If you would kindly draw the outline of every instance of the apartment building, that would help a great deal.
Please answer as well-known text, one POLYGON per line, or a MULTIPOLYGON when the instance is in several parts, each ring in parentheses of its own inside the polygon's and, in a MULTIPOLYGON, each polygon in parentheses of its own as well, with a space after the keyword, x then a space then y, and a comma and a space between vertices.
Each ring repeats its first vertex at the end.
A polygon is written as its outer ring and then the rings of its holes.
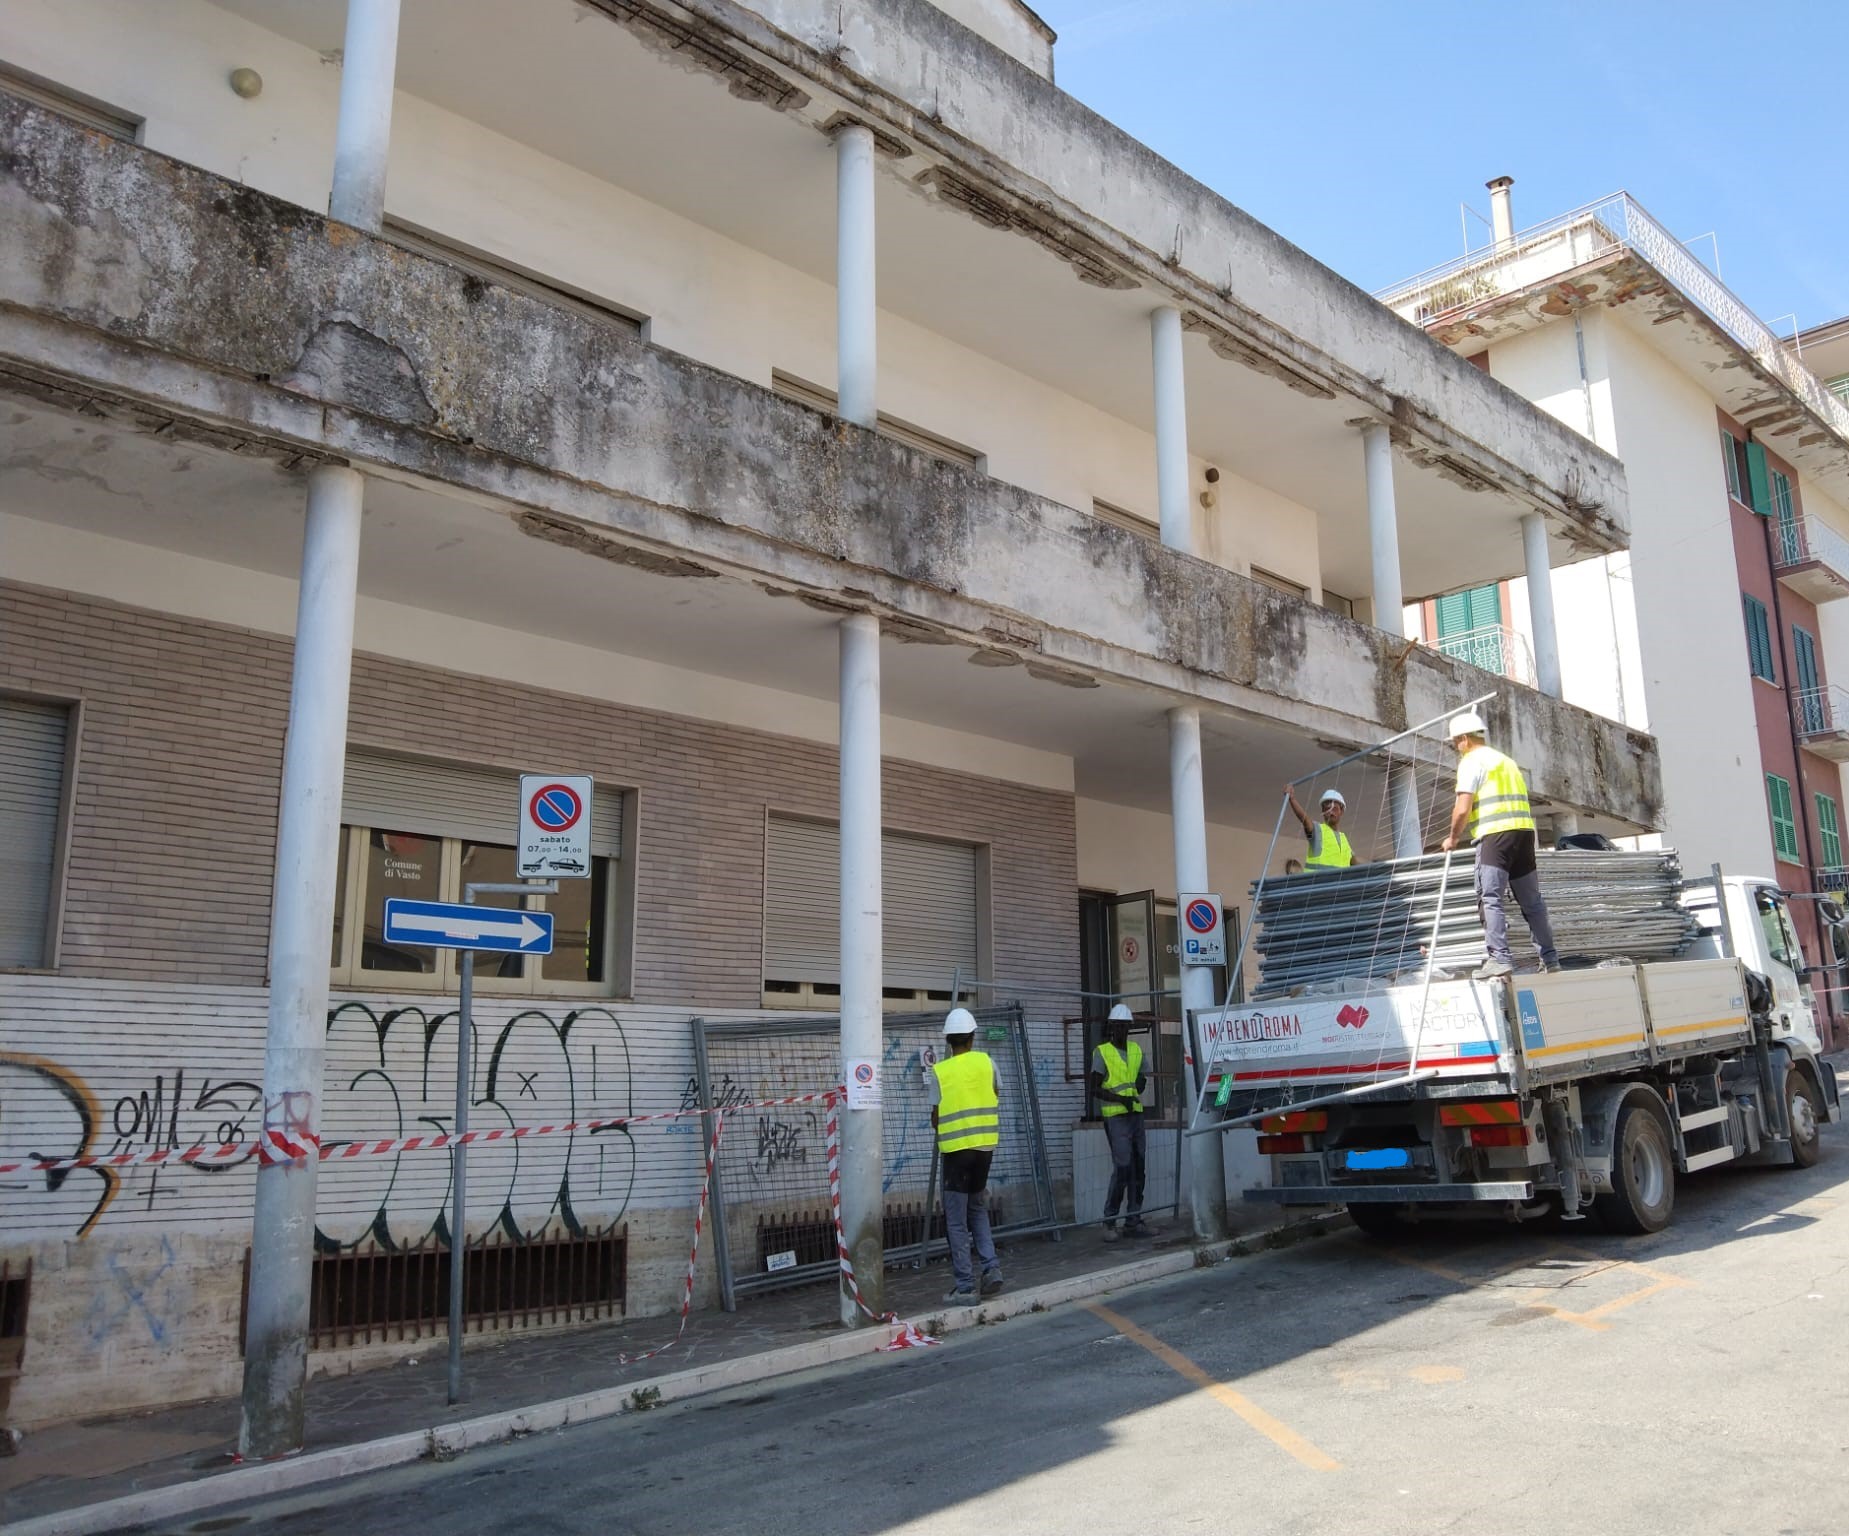
MULTIPOLYGON (((1785 343, 1629 194, 1622 193, 1517 231, 1508 178, 1492 181, 1494 242, 1381 293, 1384 302, 1488 374, 1622 459, 1631 491, 1631 548, 1562 565, 1550 574, 1552 616, 1538 615, 1526 579, 1439 594, 1423 607, 1423 638, 1519 676, 1530 651, 1558 669, 1539 686, 1654 734, 1662 747, 1666 837, 1691 867, 1775 872, 1785 889, 1809 897, 1845 888, 1843 763, 1849 759, 1849 690, 1830 680, 1849 671, 1849 484, 1848 328, 1839 322, 1785 343)), ((1838 958, 1814 902, 1796 902, 1802 938, 1816 962, 1838 958)), ((1818 987, 1839 1032, 1844 1015, 1837 990, 1818 987)))
MULTIPOLYGON (((0 1185, 0 1262, 9 1265, 10 1423, 245 1389, 247 1448, 286 1447, 304 1368, 340 1370, 428 1347, 391 1339, 305 1351, 304 1322, 336 1260, 448 1242, 441 1163, 316 1163, 286 1148, 450 1125, 455 957, 387 941, 382 902, 511 879, 515 774, 578 771, 595 777, 591 876, 541 899, 569 943, 481 968, 471 1096, 490 1124, 675 1109, 693 1070, 689 1020, 838 1014, 845 1059, 881 1056, 883 1014, 1018 999, 1026 1009, 1054 1182, 1069 1212, 1082 1086, 1060 1070, 1080 981, 1149 986, 1177 890, 1222 888, 1236 909, 1265 854, 1282 780, 1481 694, 1550 807, 1619 833, 1658 824, 1657 749, 1644 734, 1403 639, 1403 596, 1489 581, 1629 537, 1625 477, 1611 453, 1524 402, 1055 88, 1050 33, 1012 0, 531 0, 9 3, 0 78, 0 693, 10 898, 0 915, 0 1155, 125 1155, 264 1134, 283 1148, 237 1166, 55 1170, 0 1185)), ((632 1316, 677 1308, 700 1165, 604 1141, 472 1168, 466 1232, 532 1248, 619 1243, 607 1304, 632 1316)), ((881 1111, 846 1115, 843 1208, 862 1285, 878 1297, 881 1111)), ((1196 1227, 1224 1222, 1212 1151, 1191 1172, 1196 1227)), ((1359 793, 1354 826, 1383 825, 1378 784, 1359 793)), ((1177 1062, 1179 1006, 1151 1026, 1177 1062)), ((1206 975, 1152 978, 1200 1003, 1206 975)))

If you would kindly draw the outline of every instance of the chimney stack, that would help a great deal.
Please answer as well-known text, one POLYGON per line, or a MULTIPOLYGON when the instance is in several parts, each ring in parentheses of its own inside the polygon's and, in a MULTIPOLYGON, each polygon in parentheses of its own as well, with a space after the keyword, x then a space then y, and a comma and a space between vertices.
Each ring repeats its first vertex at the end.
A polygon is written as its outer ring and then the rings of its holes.
POLYGON ((1508 248, 1513 242, 1514 234, 1511 191, 1513 179, 1507 176, 1500 176, 1489 181, 1486 185, 1491 194, 1492 225, 1496 249, 1501 250, 1508 248))

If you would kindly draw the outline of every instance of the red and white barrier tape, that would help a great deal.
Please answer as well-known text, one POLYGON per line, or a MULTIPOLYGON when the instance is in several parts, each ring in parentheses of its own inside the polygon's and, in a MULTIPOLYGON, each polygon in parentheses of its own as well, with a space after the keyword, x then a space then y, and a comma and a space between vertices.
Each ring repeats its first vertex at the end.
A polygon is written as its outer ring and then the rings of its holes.
MULTIPOLYGON (((701 1117, 709 1111, 693 1109, 520 1127, 473 1130, 458 1135, 442 1134, 324 1144, 314 1132, 267 1130, 253 1141, 144 1152, 0 1162, 0 1174, 26 1172, 55 1172, 87 1168, 111 1168, 236 1161, 255 1155, 263 1164, 296 1162, 313 1156, 322 1162, 526 1139, 638 1124, 701 1117)), ((728 1105, 722 1113, 728 1114, 829 1100, 831 1094, 822 1092, 728 1105)))
POLYGON ((826 1098, 826 1154, 830 1204, 837 1242, 839 1268, 850 1295, 863 1314, 872 1320, 890 1325, 894 1331, 890 1341, 883 1349, 888 1351, 936 1345, 939 1340, 923 1332, 915 1323, 901 1323, 896 1313, 876 1314, 863 1299, 846 1240, 841 1211, 840 1180, 839 1095, 831 1092, 826 1098))

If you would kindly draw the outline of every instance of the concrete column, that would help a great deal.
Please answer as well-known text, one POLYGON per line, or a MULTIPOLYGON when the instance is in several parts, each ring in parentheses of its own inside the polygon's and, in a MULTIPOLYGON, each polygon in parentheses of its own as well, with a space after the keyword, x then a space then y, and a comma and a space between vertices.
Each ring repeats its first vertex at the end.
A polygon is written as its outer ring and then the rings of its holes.
POLYGON ((876 425, 877 350, 874 138, 870 128, 850 123, 836 132, 837 172, 837 289, 838 411, 843 419, 870 429, 876 425))
POLYGON ((1194 553, 1193 524, 1189 490, 1189 468, 1181 320, 1178 310, 1164 305, 1151 312, 1152 349, 1160 538, 1164 545, 1189 553, 1194 553))
MULTIPOLYGON (((1418 797, 1417 772, 1409 765, 1392 767, 1389 776, 1389 799, 1395 858, 1416 858, 1424 853, 1423 827, 1418 797)), ((1438 781, 1438 795, 1448 802, 1450 796, 1450 780, 1441 775, 1438 781)))
POLYGON ((1385 423, 1371 422, 1362 428, 1372 576, 1372 596, 1375 626, 1399 636, 1406 631, 1393 471, 1393 453, 1390 432, 1385 423))
MULTIPOLYGON (((1201 750, 1200 710, 1181 706, 1169 711, 1171 801, 1178 894, 1210 891, 1201 750)), ((1220 1134, 1189 1138, 1190 1210, 1195 1238, 1210 1242, 1226 1235, 1224 1144, 1220 1134)), ((1195 1011, 1218 1005, 1210 968, 1185 965, 1181 966, 1183 1021, 1195 1011)), ((1191 1063, 1185 1082, 1190 1106, 1199 1099, 1200 1075, 1193 1065, 1193 1038, 1191 1030, 1184 1035, 1185 1058, 1191 1063)))
POLYGON ((1563 696, 1559 649, 1545 515, 1533 511, 1522 518, 1521 524, 1537 679, 1540 690, 1556 699, 1563 696))
MULTIPOLYGON (((883 909, 881 839, 881 720, 879 624, 871 615, 853 615, 840 623, 840 1017, 843 1082, 854 1058, 880 1061, 883 1049, 883 909)), ((845 1238, 863 1298, 876 1313, 883 1311, 883 1268, 882 1111, 844 1108, 841 1113, 841 1202, 845 1238)), ((841 1319, 850 1326, 867 1322, 842 1284, 841 1319)))
POLYGON ((289 720, 285 742, 270 937, 270 987, 264 1075, 263 1140, 256 1183, 247 1314, 240 1451, 246 1458, 269 1458, 301 1449, 318 1158, 318 1125, 329 986, 329 936, 332 930, 364 479, 349 467, 327 465, 310 475, 294 653, 289 720), (308 1150, 292 1159, 278 1142, 308 1150))
POLYGON ((333 219, 372 232, 379 233, 383 222, 401 0, 348 0, 332 190, 328 211, 333 219))
MULTIPOLYGON (((1160 537, 1164 545, 1192 554, 1194 546, 1189 474, 1181 323, 1178 311, 1165 305, 1151 312, 1160 537)), ((1178 894, 1210 891, 1198 708, 1182 707, 1169 710, 1171 803, 1178 894)), ((1190 1139, 1190 1204, 1195 1236, 1208 1241, 1225 1234, 1225 1188, 1222 1137, 1204 1136, 1190 1139)), ((1182 1000, 1184 1023, 1190 1010, 1215 1006, 1211 972, 1205 968, 1182 966, 1182 1000)), ((1184 1037, 1188 1069, 1184 1085, 1191 1105, 1198 1099, 1199 1079, 1193 1065, 1192 1033, 1184 1037)))

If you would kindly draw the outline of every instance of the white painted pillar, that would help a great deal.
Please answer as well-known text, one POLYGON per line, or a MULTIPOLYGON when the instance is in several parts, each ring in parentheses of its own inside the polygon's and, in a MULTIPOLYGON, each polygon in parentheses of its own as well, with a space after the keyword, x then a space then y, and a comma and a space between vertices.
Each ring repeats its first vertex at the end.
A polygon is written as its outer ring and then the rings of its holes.
MULTIPOLYGON (((1192 707, 1178 707, 1169 711, 1171 804, 1178 895, 1210 891, 1201 748, 1200 710, 1192 707)), ((1195 1238, 1211 1242, 1226 1235, 1224 1144, 1221 1134, 1190 1138, 1190 1211, 1195 1238)), ((1197 1010, 1215 1007, 1221 1000, 1215 996, 1212 971, 1204 966, 1181 966, 1183 1021, 1197 1010)), ((1192 1030, 1184 1034, 1184 1057, 1190 1064, 1186 1077, 1190 1116, 1199 1093, 1200 1077, 1195 1068, 1192 1030)))
POLYGON ((241 1454, 263 1459, 299 1450, 303 1442, 303 1409, 318 1162, 316 1155, 330 972, 328 947, 333 918, 364 481, 351 467, 328 465, 313 470, 309 484, 271 913, 269 1005, 265 1055, 263 1133, 267 1145, 273 1132, 311 1153, 297 1160, 266 1151, 257 1171, 245 1344, 241 1454))
POLYGON ((1559 647, 1545 514, 1532 512, 1522 517, 1521 524, 1537 680, 1540 691, 1557 698, 1563 694, 1559 647))
POLYGON ((837 131, 837 282, 838 410, 843 419, 871 429, 876 425, 877 351, 874 136, 868 127, 850 123, 837 131))
POLYGON ((1189 490, 1190 481, 1181 319, 1178 310, 1164 305, 1151 312, 1152 349, 1160 538, 1163 544, 1190 554, 1194 552, 1193 524, 1189 490))
MULTIPOLYGON (((1151 312, 1151 324, 1160 533, 1162 544, 1188 554, 1194 551, 1181 323, 1178 311, 1165 305, 1151 312)), ((1177 894, 1210 891, 1201 749, 1200 710, 1191 706, 1169 710, 1171 814, 1174 840, 1177 894)), ((1190 1207, 1195 1236, 1207 1241, 1226 1235, 1225 1190, 1222 1137, 1203 1136, 1190 1139, 1190 1207)), ((1217 1005, 1210 969, 1182 966, 1182 1004, 1184 1023, 1190 1011, 1217 1005)), ((1190 1106, 1198 1099, 1199 1079, 1194 1067, 1191 1033, 1183 1042, 1188 1068, 1184 1085, 1190 1106)))
MULTIPOLYGON (((1387 424, 1372 421, 1362 427, 1363 452, 1371 559, 1372 597, 1375 627, 1404 638, 1418 638, 1407 634, 1397 523, 1392 440, 1387 424)), ((1412 858, 1423 854, 1423 837, 1415 771, 1409 766, 1390 770, 1389 799, 1395 858, 1412 858)))
POLYGON ((1362 427, 1375 626, 1399 636, 1406 630, 1394 479, 1393 454, 1390 431, 1385 423, 1373 422, 1362 427))
MULTIPOLYGON (((840 622, 840 1016, 843 1083, 855 1058, 880 1063, 883 1050, 883 908, 881 842, 881 715, 879 625, 876 618, 860 613, 840 622)), ((883 1266, 882 1111, 844 1108, 841 1112, 841 1200, 844 1235, 863 1297, 873 1312, 883 1312, 883 1266)), ((842 1284, 840 1317, 850 1326, 869 1322, 842 1284)))
POLYGON ((377 234, 383 222, 401 0, 348 0, 330 214, 331 218, 377 234))

